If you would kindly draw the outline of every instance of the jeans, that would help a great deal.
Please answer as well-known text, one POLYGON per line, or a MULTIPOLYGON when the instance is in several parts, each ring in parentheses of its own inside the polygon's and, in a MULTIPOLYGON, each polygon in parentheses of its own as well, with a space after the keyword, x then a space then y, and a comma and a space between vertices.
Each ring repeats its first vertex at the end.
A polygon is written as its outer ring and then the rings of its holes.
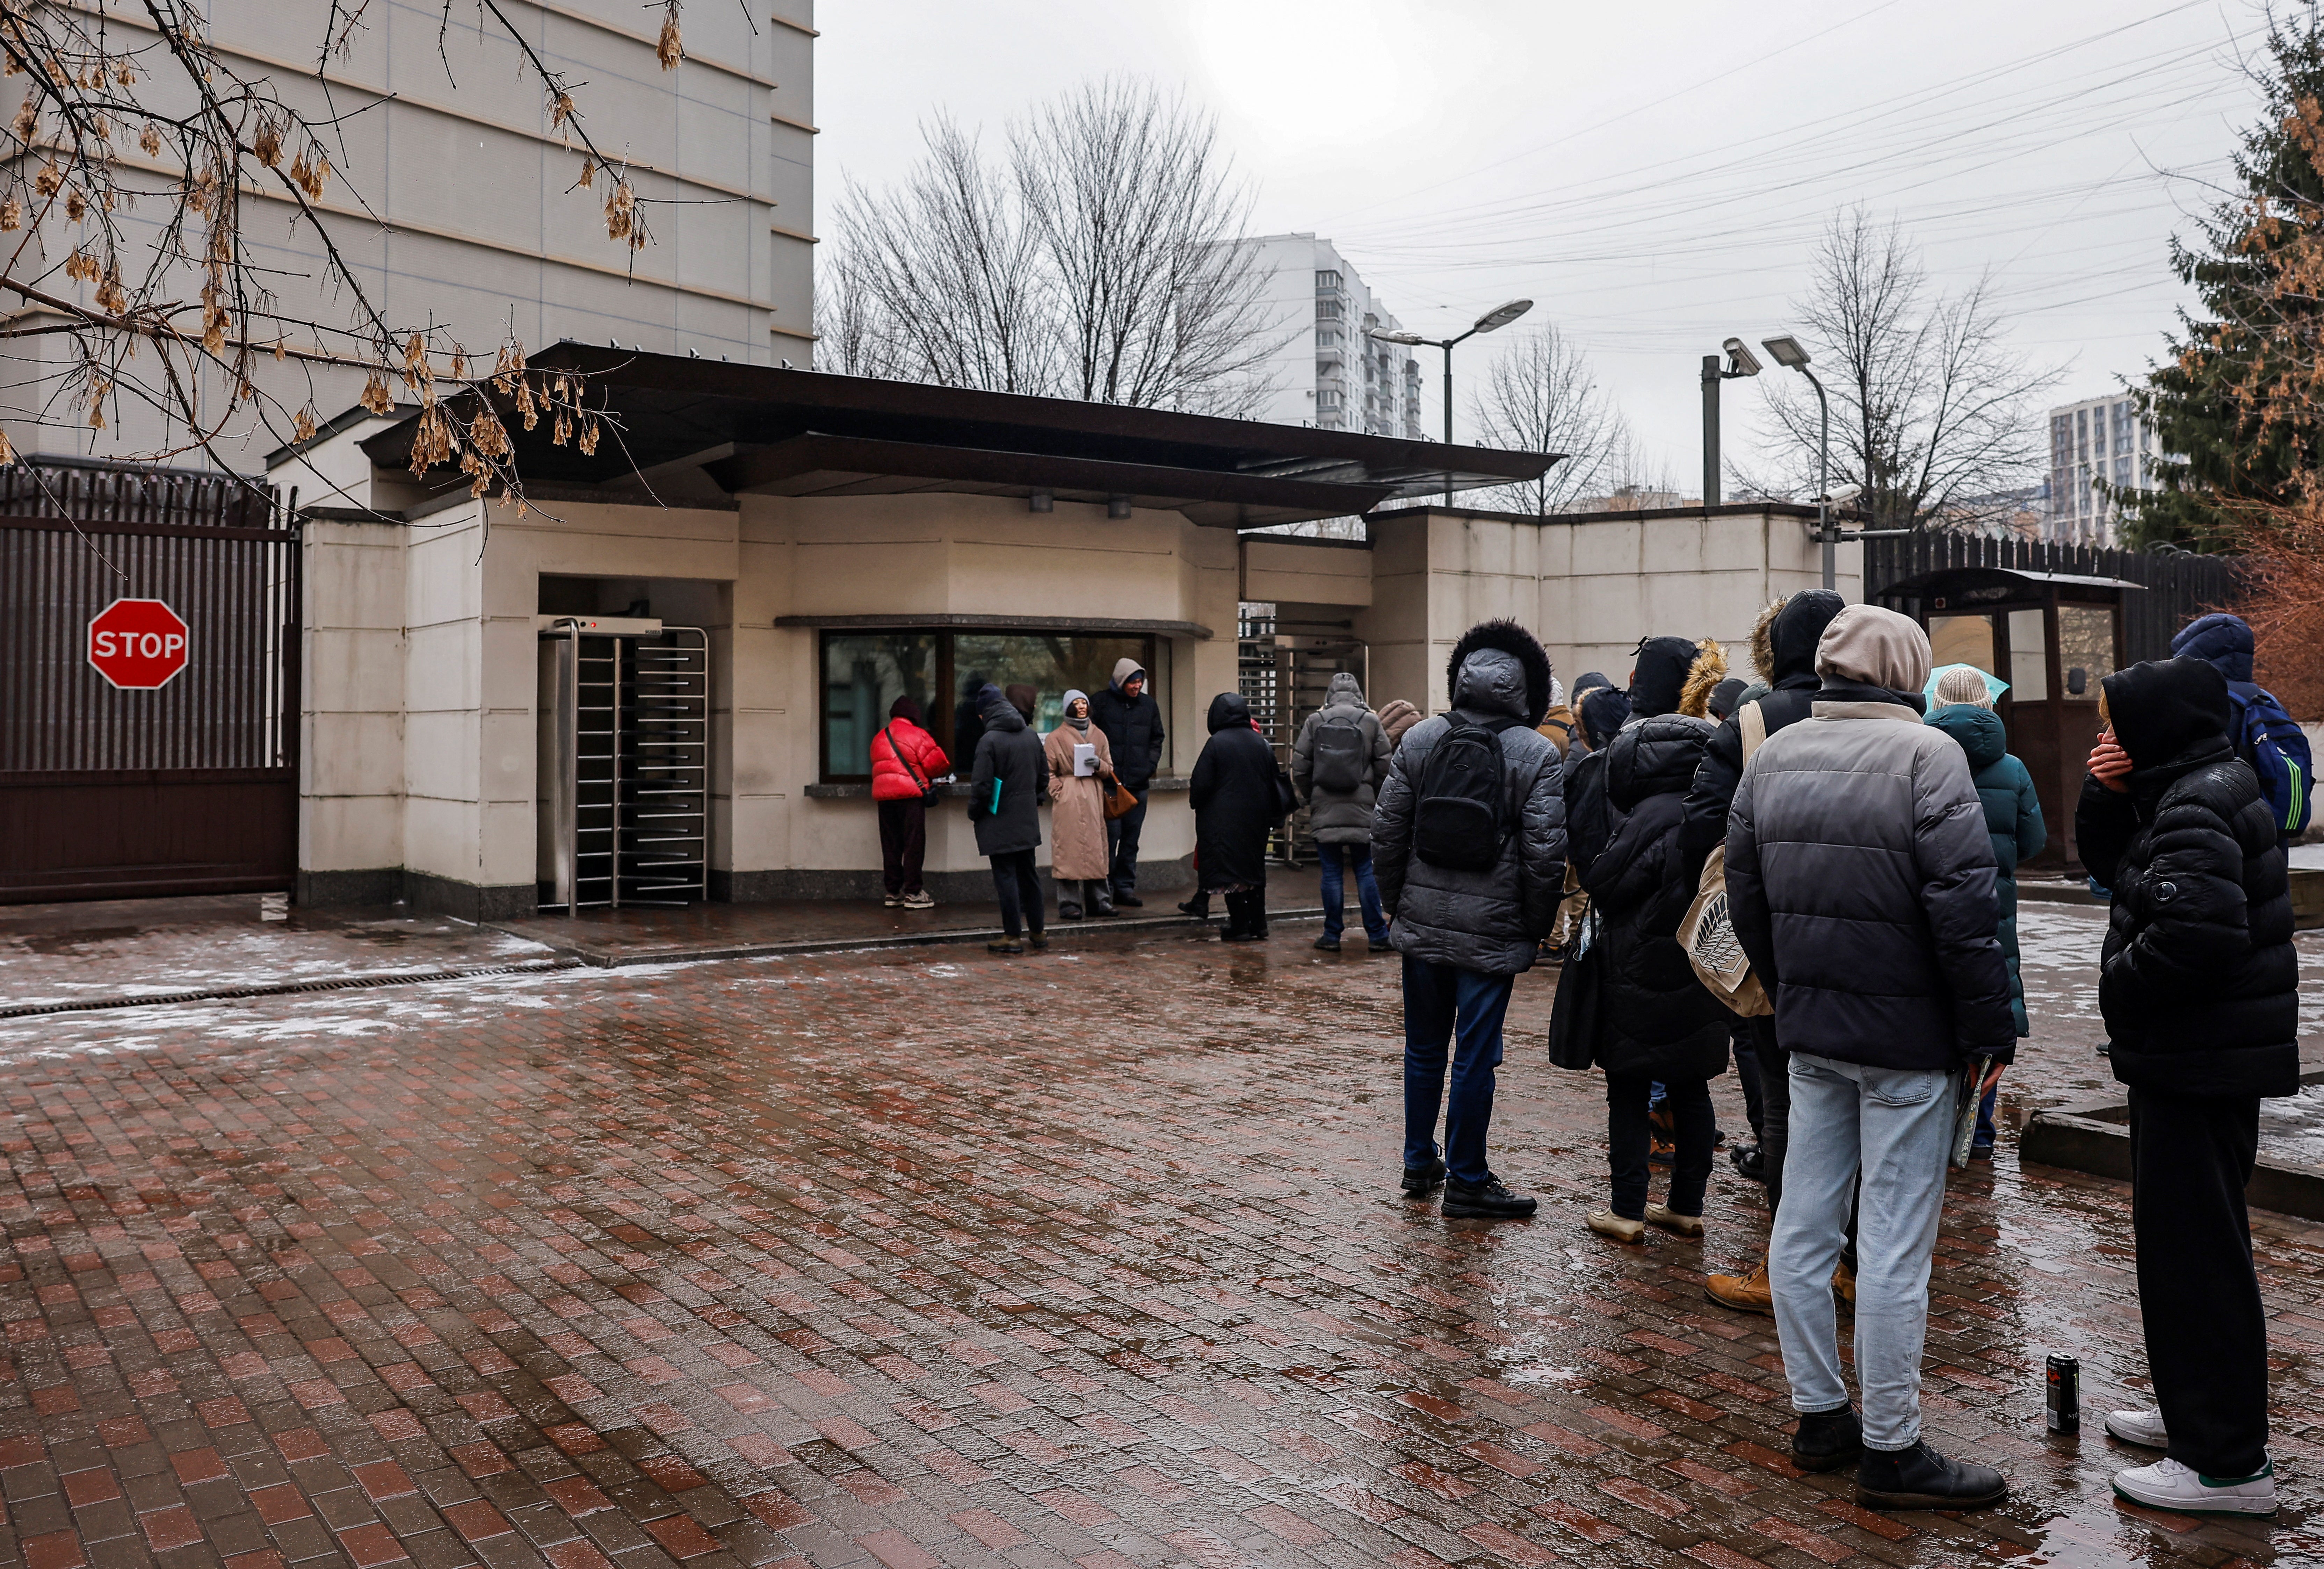
POLYGON ((1389 936, 1367 843, 1317 843, 1316 847, 1320 865, 1322 902, 1324 913, 1323 936, 1336 942, 1344 931, 1344 867, 1352 867, 1366 932, 1373 948, 1387 948, 1389 936))
POLYGON ((990 856, 1003 928, 1009 938, 1019 937, 1026 923, 1036 937, 1044 931, 1045 900, 1035 866, 1035 852, 1030 849, 990 856))
POLYGON ((1404 1160, 1407 1169, 1425 1168, 1439 1157, 1435 1131, 1440 1103, 1445 1110, 1444 1163, 1452 1180, 1476 1186, 1492 1179, 1485 1154, 1498 1067, 1503 1054, 1503 1025, 1515 979, 1425 962, 1408 955, 1403 956, 1403 991, 1406 1029, 1405 1078, 1406 1144, 1404 1160), (1451 1049, 1449 1095, 1446 1084, 1448 1046, 1451 1049))
POLYGON ((1794 1410, 1836 1411, 1849 1402, 1837 1345, 1831 1276, 1842 1255, 1851 1197, 1861 1168, 1860 1217, 1855 1321, 1855 1349, 1865 1445, 1882 1452, 1907 1449, 1920 1438, 1920 1370, 1925 1339, 1932 1252, 1941 1216, 1952 1128, 1954 1075, 1941 1070, 1883 1070, 1796 1053, 1790 1058, 1790 1140, 1785 1167, 1785 1200, 1773 1229, 1768 1266, 1780 1342, 1794 1410))
POLYGON ((2134 1228, 2141 1309, 2153 1388, 2169 1435, 2168 1456, 2206 1476, 2238 1479, 2256 1473, 2266 1463, 2268 1431, 2267 1318, 2254 1269, 2245 1188, 2255 1166, 2258 1105, 2256 1097, 2215 1098, 2156 1094, 2134 1087, 2129 1093, 2134 1228))
POLYGON ((916 799, 878 801, 877 815, 882 850, 884 891, 890 896, 899 896, 921 891, 926 844, 926 809, 922 801, 916 799))
POLYGON ((1110 847, 1110 883, 1115 896, 1135 894, 1138 854, 1150 790, 1142 787, 1132 791, 1138 804, 1128 812, 1105 823, 1110 847))
MULTIPOLYGON (((1651 1131, 1649 1118, 1650 1079, 1645 1074, 1609 1074, 1605 1076, 1609 1112, 1609 1147, 1613 1212, 1625 1219, 1642 1219, 1648 1195, 1651 1131)), ((1715 1116, 1706 1080, 1666 1081, 1665 1101, 1674 1120, 1676 1155, 1668 1191, 1667 1207, 1681 1214, 1700 1215, 1713 1162, 1715 1116)))

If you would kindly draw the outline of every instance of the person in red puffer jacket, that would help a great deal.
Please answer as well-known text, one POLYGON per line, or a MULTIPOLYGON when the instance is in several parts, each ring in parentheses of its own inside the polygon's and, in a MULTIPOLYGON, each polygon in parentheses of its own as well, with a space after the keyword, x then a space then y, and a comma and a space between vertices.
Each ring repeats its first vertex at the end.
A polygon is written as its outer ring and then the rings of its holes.
POLYGON ((926 838, 924 792, 931 782, 951 772, 950 759, 925 728, 922 709, 910 697, 899 697, 890 706, 889 722, 872 738, 869 749, 872 768, 872 792, 877 807, 883 857, 884 902, 889 908, 929 909, 936 903, 922 886, 926 838))

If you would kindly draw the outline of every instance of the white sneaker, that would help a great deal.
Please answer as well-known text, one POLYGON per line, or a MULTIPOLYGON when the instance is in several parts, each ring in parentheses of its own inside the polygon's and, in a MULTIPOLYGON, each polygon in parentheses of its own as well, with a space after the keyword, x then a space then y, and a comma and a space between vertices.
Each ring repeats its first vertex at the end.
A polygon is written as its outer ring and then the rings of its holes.
POLYGON ((900 902, 903 908, 913 909, 926 909, 935 908, 936 902, 931 896, 924 889, 904 896, 900 902))
POLYGON ((2112 1411, 2106 1417, 2104 1426, 2110 1435, 2126 1444, 2160 1450, 2168 1447, 2165 1427, 2159 1409, 2112 1411))
POLYGON ((903 907, 905 901, 902 896, 891 893, 883 894, 883 907, 891 909, 903 907))
POLYGON ((2157 1509, 2182 1513, 2271 1515, 2278 1506, 2272 1459, 2259 1474, 2233 1480, 2207 1477, 2168 1457, 2151 1465, 2117 1472, 2112 1479, 2113 1490, 2126 1500, 2157 1509))

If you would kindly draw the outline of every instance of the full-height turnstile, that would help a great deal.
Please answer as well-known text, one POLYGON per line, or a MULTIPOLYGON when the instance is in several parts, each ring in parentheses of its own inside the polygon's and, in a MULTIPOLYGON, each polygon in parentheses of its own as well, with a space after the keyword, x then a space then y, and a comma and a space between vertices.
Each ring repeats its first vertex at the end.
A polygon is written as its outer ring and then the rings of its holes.
POLYGON ((708 857, 709 680, 707 636, 700 628, 671 627, 646 618, 543 616, 540 642, 541 908, 560 909, 684 905, 706 899, 708 857))

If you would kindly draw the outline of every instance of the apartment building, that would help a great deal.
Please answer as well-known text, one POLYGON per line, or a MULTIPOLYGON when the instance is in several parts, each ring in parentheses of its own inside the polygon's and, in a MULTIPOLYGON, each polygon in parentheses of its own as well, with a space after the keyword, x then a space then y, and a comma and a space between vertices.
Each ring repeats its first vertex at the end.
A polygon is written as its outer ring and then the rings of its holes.
POLYGON ((1263 275, 1262 295, 1275 351, 1266 369, 1270 390, 1254 417, 1267 421, 1414 439, 1427 439, 1419 365, 1410 348, 1368 337, 1370 328, 1398 329, 1401 326, 1332 243, 1307 232, 1264 236, 1253 241, 1253 266, 1263 275))
MULTIPOLYGON (((534 353, 562 339, 752 365, 807 364, 812 340, 814 0, 684 9, 684 60, 666 71, 656 58, 660 10, 627 0, 503 0, 498 9, 547 68, 570 80, 581 120, 606 157, 624 161, 653 240, 637 251, 607 235, 603 173, 593 190, 575 190, 582 155, 555 126, 515 40, 493 19, 408 0, 370 5, 346 49, 317 62, 337 14, 327 0, 222 0, 209 9, 209 47, 237 76, 268 78, 285 101, 314 118, 338 117, 332 180, 318 205, 381 316, 392 324, 436 324, 486 358, 510 335, 534 353)), ((103 457, 179 446, 152 414, 123 398, 120 422, 105 433, 42 403, 68 350, 37 337, 11 346, 0 421, 19 451, 103 457)), ((243 235, 274 276, 284 318, 343 322, 351 304, 321 286, 321 245, 274 193, 250 191, 243 235)), ((261 365, 269 392, 327 416, 355 402, 364 378, 261 365)), ((256 429, 225 444, 232 466, 257 471, 280 438, 256 429)), ((158 201, 117 215, 133 244, 152 242, 168 209, 158 201)), ((124 141, 117 156, 134 171, 166 180, 172 172, 124 141)), ((138 15, 112 7, 106 26, 136 37, 138 15)))
POLYGON ((2049 412, 2050 465, 2043 529, 2046 537, 2069 542, 2108 547, 2117 544, 2118 505, 2103 492, 2101 483, 2121 489, 2153 489, 2152 465, 2158 457, 2152 425, 2140 416, 2127 395, 2119 393, 2053 409, 2049 412))

